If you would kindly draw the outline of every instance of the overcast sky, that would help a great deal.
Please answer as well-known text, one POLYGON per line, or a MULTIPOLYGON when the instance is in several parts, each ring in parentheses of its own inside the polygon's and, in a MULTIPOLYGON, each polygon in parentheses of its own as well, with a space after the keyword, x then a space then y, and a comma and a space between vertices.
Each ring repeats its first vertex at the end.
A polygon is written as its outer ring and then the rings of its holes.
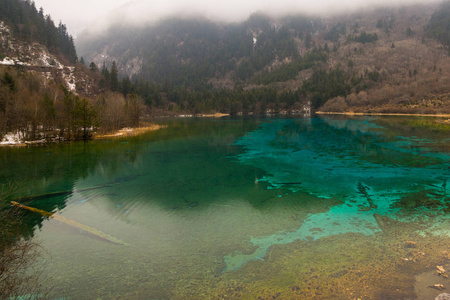
POLYGON ((245 19, 252 13, 258 11, 264 11, 277 14, 299 12, 311 14, 339 12, 366 7, 372 5, 383 6, 397 4, 408 4, 430 2, 435 0, 228 0, 224 1, 204 0, 95 0, 34 0, 37 8, 43 7, 45 14, 50 14, 57 25, 60 20, 67 25, 69 32, 75 36, 84 29, 93 26, 99 26, 103 23, 94 23, 102 20, 104 25, 110 19, 126 20, 130 22, 152 21, 169 15, 192 14, 200 14, 209 18, 222 21, 240 21, 245 19))

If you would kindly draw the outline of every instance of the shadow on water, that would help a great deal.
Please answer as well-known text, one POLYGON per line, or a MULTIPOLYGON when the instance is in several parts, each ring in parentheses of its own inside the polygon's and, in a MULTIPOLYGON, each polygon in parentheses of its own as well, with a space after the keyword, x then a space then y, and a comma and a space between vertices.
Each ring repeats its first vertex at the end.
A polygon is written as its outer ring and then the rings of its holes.
MULTIPOLYGON (((240 152, 240 147, 233 145, 234 141, 249 131, 256 129, 261 122, 257 120, 198 120, 166 120, 168 128, 136 137, 124 138, 107 141, 93 141, 86 143, 76 143, 20 148, 0 148, 0 163, 2 167, 0 174, 0 183, 13 183, 17 188, 10 199, 50 212, 54 212, 64 210, 69 199, 73 199, 77 203, 84 203, 102 195, 111 200, 111 206, 124 208, 154 203, 166 210, 198 209, 210 204, 231 188, 249 183, 254 186, 255 178, 262 177, 261 171, 251 167, 240 167, 233 163, 231 158, 240 152), (205 192, 209 194, 206 198, 205 192)), ((30 236, 33 228, 36 224, 40 228, 42 219, 38 214, 26 213, 30 226, 30 236)), ((124 209, 116 210, 119 215, 124 209)))

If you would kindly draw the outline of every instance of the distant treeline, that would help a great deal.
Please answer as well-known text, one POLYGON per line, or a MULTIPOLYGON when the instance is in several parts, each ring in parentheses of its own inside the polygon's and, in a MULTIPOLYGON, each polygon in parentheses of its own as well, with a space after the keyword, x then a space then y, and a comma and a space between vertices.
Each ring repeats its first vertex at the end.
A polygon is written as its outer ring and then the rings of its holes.
POLYGON ((384 79, 380 71, 352 70, 354 62, 348 59, 348 66, 339 64, 332 68, 328 67, 328 60, 337 54, 342 43, 374 43, 379 39, 377 34, 358 31, 358 24, 348 25, 340 23, 328 30, 321 19, 305 16, 290 16, 275 20, 260 14, 253 14, 247 21, 237 24, 219 24, 203 19, 169 19, 151 26, 139 28, 116 26, 103 35, 93 37, 80 35, 78 41, 83 53, 99 53, 100 49, 108 48, 108 57, 118 57, 117 61, 105 61, 101 67, 90 62, 89 68, 102 74, 101 87, 125 95, 132 93, 139 95, 148 107, 178 113, 216 112, 264 114, 268 111, 285 111, 302 109, 305 103, 311 102, 312 108, 318 108, 331 98, 357 93, 384 79), (327 30, 324 43, 317 38, 316 32, 327 30), (132 76, 123 75, 132 69, 132 76))
POLYGON ((0 0, 0 21, 4 21, 13 31, 15 37, 26 42, 37 42, 47 47, 50 52, 60 57, 62 56, 69 60, 70 63, 75 63, 77 60, 77 55, 72 36, 68 34, 66 26, 60 22, 57 28, 49 15, 44 15, 43 8, 37 10, 33 1, 27 0, 0 0))
MULTIPOLYGON (((215 89, 211 87, 205 90, 194 90, 180 86, 173 86, 168 83, 163 84, 153 83, 143 80, 130 80, 127 76, 119 81, 115 61, 113 63, 110 71, 104 64, 100 71, 95 64, 91 62, 90 67, 92 71, 98 71, 102 76, 101 82, 104 88, 121 93, 126 97, 130 94, 140 95, 144 104, 150 109, 156 109, 176 113, 197 113, 220 112, 235 114, 264 114, 268 112, 294 111, 303 109, 304 105, 310 101, 312 108, 319 108, 329 99, 340 96, 346 97, 353 92, 358 93, 383 80, 385 75, 378 71, 366 71, 362 76, 356 76, 352 72, 345 71, 339 66, 330 70, 318 67, 314 69, 311 77, 304 80, 301 85, 293 90, 286 90, 280 91, 276 86, 268 84, 249 89, 244 89, 239 86, 233 89, 215 89)), ((269 73, 262 73, 255 80, 269 82, 271 77, 284 78, 291 78, 304 68, 311 68, 315 63, 325 61, 327 57, 326 50, 317 49, 302 57, 297 57, 295 64, 283 65, 269 73)))

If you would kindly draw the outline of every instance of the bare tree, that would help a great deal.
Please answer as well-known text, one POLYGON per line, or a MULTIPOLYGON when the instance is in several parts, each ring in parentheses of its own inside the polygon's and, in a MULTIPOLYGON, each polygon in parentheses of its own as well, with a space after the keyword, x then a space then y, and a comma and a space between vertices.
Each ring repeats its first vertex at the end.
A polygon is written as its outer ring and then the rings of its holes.
POLYGON ((35 264, 36 260, 41 254, 39 245, 29 239, 22 237, 20 229, 23 225, 23 212, 19 208, 9 207, 6 196, 12 188, 8 185, 4 185, 0 187, 0 281, 0 299, 16 299, 21 296, 28 295, 33 295, 33 299, 46 299, 51 289, 47 286, 45 286, 41 283, 43 267, 35 264))

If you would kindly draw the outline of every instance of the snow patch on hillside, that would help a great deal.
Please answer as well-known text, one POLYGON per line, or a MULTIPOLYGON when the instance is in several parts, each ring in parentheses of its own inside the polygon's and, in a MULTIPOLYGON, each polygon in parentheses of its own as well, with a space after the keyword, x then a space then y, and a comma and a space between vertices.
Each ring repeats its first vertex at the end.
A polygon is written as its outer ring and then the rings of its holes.
POLYGON ((130 76, 132 76, 141 72, 142 67, 143 63, 143 59, 139 57, 136 57, 134 58, 128 62, 125 68, 125 74, 127 74, 130 76))
POLYGON ((70 91, 75 92, 76 90, 76 84, 75 71, 75 67, 65 67, 63 72, 62 74, 63 78, 66 83, 67 86, 70 91))
POLYGON ((8 33, 10 33, 10 29, 5 25, 3 21, 0 21, 0 31, 8 33))
MULTIPOLYGON (((34 72, 41 73, 46 79, 55 79, 52 70, 57 70, 58 77, 62 77, 66 86, 70 91, 75 92, 76 88, 75 67, 70 66, 66 66, 59 61, 54 55, 50 53, 46 47, 38 43, 24 43, 15 39, 11 34, 11 30, 4 22, 0 21, 0 48, 3 55, 0 58, 0 65, 17 66, 23 66, 28 68, 34 72)), ((10 140, 4 141, 9 143, 12 141, 10 140)))
POLYGON ((0 21, 0 41, 3 43, 5 43, 10 35, 10 29, 5 25, 3 21, 0 21))
POLYGON ((0 60, 0 64, 7 65, 14 65, 15 63, 16 62, 12 59, 8 57, 5 57, 1 62, 0 60))
POLYGON ((14 133, 10 133, 6 134, 0 142, 0 145, 16 145, 23 144, 23 142, 20 136, 20 133, 18 132, 14 133))

